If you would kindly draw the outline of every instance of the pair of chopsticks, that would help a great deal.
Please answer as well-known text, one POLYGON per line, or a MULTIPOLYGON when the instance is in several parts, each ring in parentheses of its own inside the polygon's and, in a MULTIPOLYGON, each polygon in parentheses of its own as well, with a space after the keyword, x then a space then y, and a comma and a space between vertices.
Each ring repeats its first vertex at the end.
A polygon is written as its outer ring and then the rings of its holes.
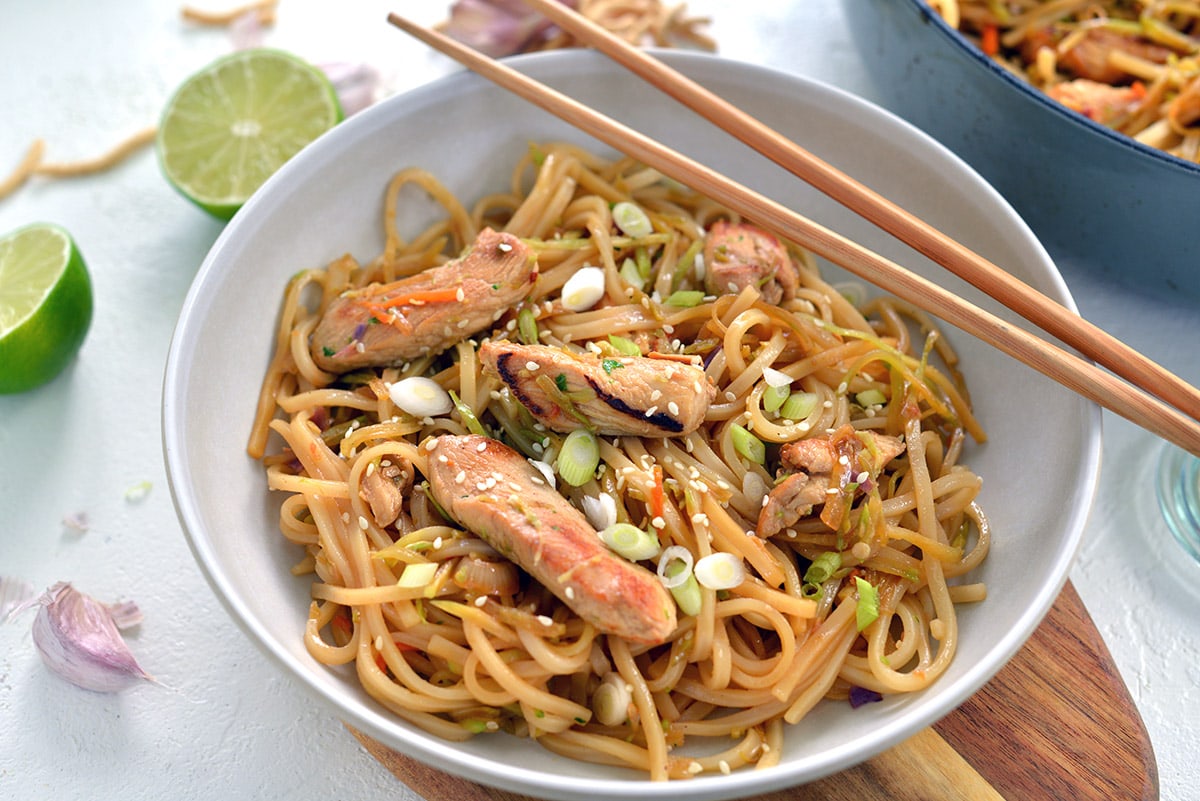
POLYGON ((1199 456, 1200 450, 1200 391, 1102 330, 807 151, 648 54, 617 37, 556 0, 524 0, 580 40, 591 45, 772 160, 1112 372, 1016 327, 891 261, 582 104, 442 34, 392 13, 389 22, 486 78, 622 152, 683 183, 904 300, 981 339, 1082 396, 1199 456))

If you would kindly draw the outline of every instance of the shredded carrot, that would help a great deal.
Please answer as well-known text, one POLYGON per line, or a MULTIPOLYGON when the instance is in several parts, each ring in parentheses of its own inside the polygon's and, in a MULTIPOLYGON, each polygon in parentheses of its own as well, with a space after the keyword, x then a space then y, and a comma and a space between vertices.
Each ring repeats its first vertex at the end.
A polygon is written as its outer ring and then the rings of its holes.
POLYGON ((981 32, 981 48, 984 53, 989 56, 996 56, 1000 51, 999 27, 995 25, 985 25, 981 32))
POLYGON ((1134 80, 1130 86, 1131 96, 1138 101, 1145 99, 1147 92, 1145 84, 1139 80, 1134 80))
POLYGON ((650 494, 651 508, 653 517, 662 517, 664 513, 665 504, 663 480, 663 470, 661 466, 656 464, 653 469, 654 483, 650 494))
POLYGON ((421 290, 402 293, 380 302, 365 301, 363 305, 372 310, 385 310, 400 306, 423 305, 429 303, 439 303, 450 302, 458 300, 458 288, 444 288, 446 289, 421 290))

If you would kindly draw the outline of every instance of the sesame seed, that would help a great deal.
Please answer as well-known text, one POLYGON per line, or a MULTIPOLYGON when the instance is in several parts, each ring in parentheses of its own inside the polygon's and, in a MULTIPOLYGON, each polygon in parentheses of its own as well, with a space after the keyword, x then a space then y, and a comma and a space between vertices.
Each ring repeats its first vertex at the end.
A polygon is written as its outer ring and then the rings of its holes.
POLYGON ((662 516, 656 516, 651 520, 651 524, 654 528, 661 529, 665 528, 666 522, 662 516))
POLYGON ((466 328, 470 323, 470 319, 462 319, 457 323, 457 327, 460 329, 466 328))
POLYGON ((658 408, 656 405, 650 407, 645 411, 644 415, 647 419, 651 417, 657 412, 658 408))
POLYGON ((378 635, 375 639, 374 643, 376 651, 383 651, 383 635, 378 635))
POLYGON ((676 402, 672 401, 668 403, 668 411, 674 416, 678 416, 680 412, 679 406, 676 402))
POLYGON ((661 398, 663 393, 659 390, 655 389, 651 394, 650 399, 652 401, 657 401, 661 398))
POLYGON ((343 512, 341 516, 343 523, 349 523, 351 518, 349 512, 343 512))
POLYGON ((375 468, 375 462, 369 462, 365 470, 365 476, 369 477, 374 474, 375 468))
POLYGON ((512 251, 512 245, 507 242, 500 242, 497 246, 498 250, 506 253, 512 251))
POLYGON ((463 288, 459 287, 456 292, 456 301, 461 302, 465 300, 465 293, 463 288))
POLYGON ((725 759, 721 759, 718 764, 720 770, 722 774, 727 775, 731 775, 731 769, 729 764, 725 759))
POLYGON ((537 618, 540 623, 544 626, 549 627, 553 625, 554 623, 553 619, 548 616, 544 615, 539 615, 537 618))
POLYGON ((487 595, 480 595, 473 601, 474 605, 478 607, 482 607, 486 605, 487 599, 487 595))
POLYGON ((838 494, 840 490, 836 487, 831 487, 826 490, 827 495, 833 496, 838 494))
POLYGON ((360 529, 364 531, 368 529, 369 525, 369 521, 365 517, 360 515, 358 519, 358 524, 360 529))
POLYGON ((466 479, 466 471, 460 471, 454 478, 456 484, 463 484, 466 479))
POLYGON ((565 588, 564 593, 569 600, 573 600, 575 597, 575 593, 572 587, 569 586, 565 588))
POLYGON ((488 445, 486 440, 480 442, 476 447, 477 452, 483 453, 487 449, 488 445))
POLYGON ((526 362, 526 369, 530 371, 537 371, 540 367, 539 363, 531 360, 526 362))
POLYGON ((445 454, 438 454, 437 461, 442 464, 447 464, 449 460, 445 454))
POLYGON ((433 548, 437 549, 441 548, 443 544, 443 539, 441 536, 437 536, 433 542, 433 548))
POLYGON ((364 343, 361 341, 359 341, 354 344, 355 350, 359 353, 364 353, 366 348, 364 343))

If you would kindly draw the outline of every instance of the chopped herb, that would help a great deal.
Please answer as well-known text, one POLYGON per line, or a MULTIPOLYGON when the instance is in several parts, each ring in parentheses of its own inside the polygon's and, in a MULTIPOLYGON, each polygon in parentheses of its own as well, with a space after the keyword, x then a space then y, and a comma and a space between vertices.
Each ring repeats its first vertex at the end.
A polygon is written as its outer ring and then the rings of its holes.
POLYGON ((856 625, 858 631, 862 631, 879 617, 879 600, 878 589, 863 578, 855 576, 855 581, 858 594, 858 600, 856 610, 856 625))
POLYGON ((555 385, 561 392, 568 392, 568 387, 566 375, 561 373, 556 375, 554 379, 555 385))
POLYGON ((327 346, 323 346, 322 351, 324 356, 329 357, 333 357, 336 352, 334 349, 327 346))
POLYGON ((614 369, 620 369, 624 368, 624 364, 616 359, 603 359, 601 365, 607 375, 611 375, 614 369))

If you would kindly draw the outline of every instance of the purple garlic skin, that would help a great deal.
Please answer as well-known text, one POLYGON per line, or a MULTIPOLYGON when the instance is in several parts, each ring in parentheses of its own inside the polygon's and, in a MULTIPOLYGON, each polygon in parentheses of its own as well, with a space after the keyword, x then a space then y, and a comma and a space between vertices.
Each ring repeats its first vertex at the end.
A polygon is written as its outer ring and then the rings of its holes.
POLYGON ((99 692, 118 692, 152 678, 139 666, 118 629, 140 622, 140 614, 135 605, 128 603, 112 606, 104 604, 77 590, 69 583, 61 582, 49 588, 36 602, 39 607, 32 629, 33 640, 46 666, 66 680, 82 688, 99 692))

